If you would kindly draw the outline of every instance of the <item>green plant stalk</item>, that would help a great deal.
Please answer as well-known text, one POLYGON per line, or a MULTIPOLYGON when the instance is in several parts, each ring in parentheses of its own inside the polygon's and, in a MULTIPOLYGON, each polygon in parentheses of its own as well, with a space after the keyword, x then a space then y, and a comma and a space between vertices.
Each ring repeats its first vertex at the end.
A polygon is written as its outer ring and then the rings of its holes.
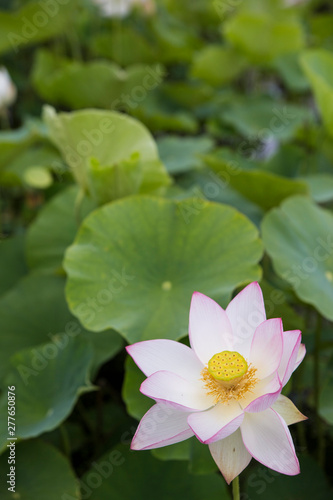
POLYGON ((85 194, 84 190, 81 187, 75 199, 75 208, 74 206, 75 219, 78 227, 79 227, 82 221, 81 214, 81 209, 85 194))
POLYGON ((10 122, 9 111, 8 109, 5 109, 0 112, 0 115, 1 129, 6 130, 10 130, 11 128, 10 122))
POLYGON ((70 460, 71 457, 71 449, 69 437, 68 433, 63 423, 62 425, 61 423, 60 427, 59 427, 63 443, 63 448, 66 455, 70 460))
POLYGON ((232 486, 233 500, 240 500, 240 495, 239 480, 239 476, 237 476, 232 482, 232 486))
POLYGON ((71 24, 66 32, 66 37, 69 44, 70 49, 72 57, 75 61, 82 62, 83 58, 80 40, 77 30, 77 12, 79 7, 76 2, 73 2, 73 14, 71 24))
POLYGON ((324 466, 325 450, 325 440, 323 424, 319 414, 320 392, 320 367, 319 363, 320 359, 321 334, 322 328, 322 317, 318 313, 315 335, 314 363, 314 394, 316 414, 316 425, 318 437, 317 458, 319 463, 322 467, 324 466))
POLYGON ((70 47, 71 53, 73 59, 79 62, 83 62, 83 58, 79 39, 74 27, 73 28, 68 30, 66 34, 68 42, 70 47))
MULTIPOLYGON (((304 365, 302 362, 293 376, 293 390, 297 395, 297 402, 296 406, 303 414, 303 399, 301 396, 303 388, 304 369, 304 365)), ((303 453, 308 453, 308 448, 305 430, 305 426, 301 424, 297 426, 297 434, 299 443, 301 447, 303 453)))

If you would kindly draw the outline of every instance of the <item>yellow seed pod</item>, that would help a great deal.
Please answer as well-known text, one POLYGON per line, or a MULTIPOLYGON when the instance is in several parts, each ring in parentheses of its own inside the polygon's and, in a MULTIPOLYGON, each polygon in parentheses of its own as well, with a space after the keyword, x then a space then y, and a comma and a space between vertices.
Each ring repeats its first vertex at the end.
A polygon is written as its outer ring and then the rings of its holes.
POLYGON ((231 381, 242 376, 246 373, 248 369, 248 365, 243 356, 237 352, 233 351, 224 351, 214 355, 208 362, 208 372, 217 380, 225 381, 226 382, 231 381))

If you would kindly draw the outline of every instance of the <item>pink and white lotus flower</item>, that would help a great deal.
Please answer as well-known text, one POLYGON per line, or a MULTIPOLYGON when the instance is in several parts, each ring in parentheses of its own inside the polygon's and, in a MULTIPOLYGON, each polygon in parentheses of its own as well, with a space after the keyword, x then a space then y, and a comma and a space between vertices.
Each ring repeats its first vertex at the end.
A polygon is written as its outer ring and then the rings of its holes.
POLYGON ((147 377, 140 389, 143 394, 155 400, 156 404, 143 416, 130 447, 135 450, 145 450, 170 445, 195 436, 203 443, 208 444, 213 458, 228 484, 249 464, 252 457, 271 469, 287 475, 299 474, 299 464, 288 425, 305 419, 290 400, 281 394, 282 389, 305 355, 305 348, 301 341, 301 331, 283 331, 281 319, 266 319, 265 308, 259 283, 251 283, 233 299, 225 310, 210 298, 198 292, 193 294, 190 312, 189 336, 191 348, 171 340, 152 340, 140 342, 127 347, 127 351, 147 377))

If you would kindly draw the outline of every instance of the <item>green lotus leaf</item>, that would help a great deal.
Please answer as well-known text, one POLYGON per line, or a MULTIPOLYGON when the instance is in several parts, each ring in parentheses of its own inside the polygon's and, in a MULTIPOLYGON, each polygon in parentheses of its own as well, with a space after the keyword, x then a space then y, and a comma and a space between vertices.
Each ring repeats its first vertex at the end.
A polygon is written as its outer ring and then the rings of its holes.
MULTIPOLYGON (((79 483, 68 460, 54 447, 38 440, 28 442, 18 443, 16 451, 15 476, 16 482, 15 493, 8 490, 9 485, 6 484, 7 477, 1 481, 0 485, 2 490, 2 500, 35 500, 39 499, 56 500, 80 500, 79 483)), ((9 472, 8 457, 7 453, 0 456, 0 466, 1 470, 9 472)))
POLYGON ((270 138, 275 138, 281 141, 285 141, 293 137, 301 127, 313 120, 313 116, 308 109, 298 104, 293 104, 287 103, 262 96, 251 96, 235 95, 223 108, 220 114, 221 119, 228 125, 232 127, 249 140, 239 144, 239 150, 248 156, 252 153, 251 148, 251 141, 264 141, 270 138))
POLYGON ((298 454, 300 463, 301 474, 293 477, 278 474, 270 469, 263 466, 259 465, 252 469, 245 486, 245 494, 252 500, 261 500, 264 491, 266 496, 272 500, 278 500, 282 498, 285 500, 291 500, 316 497, 319 500, 326 500, 330 497, 331 493, 329 484, 322 469, 316 461, 311 456, 303 454, 298 454))
POLYGON ((217 202, 229 205, 233 207, 245 215, 258 227, 259 227, 263 214, 262 210, 258 205, 241 195, 238 191, 231 187, 230 183, 225 182, 223 176, 217 174, 207 167, 198 171, 193 171, 189 172, 177 179, 181 187, 189 193, 192 191, 192 197, 196 196, 210 201, 217 202))
POLYGON ((29 45, 49 39, 58 34, 63 33, 71 20, 73 13, 73 3, 63 0, 59 2, 48 1, 41 4, 39 1, 32 1, 16 10, 7 12, 2 10, 0 13, 0 53, 11 51, 17 54, 22 49, 29 45))
MULTIPOLYGON (((77 198, 79 190, 77 186, 70 186, 53 197, 42 209, 36 218, 29 227, 27 232, 26 247, 26 256, 29 267, 34 270, 42 270, 52 272, 61 272, 62 268, 62 262, 66 248, 72 243, 78 229, 78 222, 75 216, 75 202, 77 198)), ((84 198, 80 211, 80 218, 83 219, 95 206, 91 199, 84 198)))
POLYGON ((302 70, 299 59, 299 52, 285 54, 281 56, 274 60, 272 66, 279 74, 285 84, 292 92, 303 93, 308 91, 310 86, 307 78, 302 70))
POLYGON ((196 54, 193 63, 191 70, 191 75, 193 78, 197 78, 214 86, 220 86, 232 82, 246 68, 247 62, 243 55, 231 47, 219 45, 208 45, 196 54))
POLYGON ((309 175, 305 177, 302 177, 302 180, 308 185, 310 194, 314 201, 318 203, 325 203, 333 200, 333 175, 328 173, 319 173, 317 174, 309 175))
POLYGON ((213 149, 214 143, 211 138, 207 136, 193 137, 181 137, 174 135, 166 135, 158 139, 157 142, 160 156, 167 169, 170 174, 179 174, 190 170, 199 168, 202 166, 202 162, 197 155, 207 153, 213 149))
MULTIPOLYGON (((69 338, 65 335, 56 342, 52 342, 16 353, 11 359, 11 368, 5 378, 5 387, 15 387, 16 400, 15 411, 15 436, 19 439, 25 439, 38 436, 57 427, 60 423, 66 419, 71 412, 77 400, 82 393, 93 390, 93 386, 89 383, 89 378, 93 352, 92 346, 80 337, 69 338)), ((0 449, 6 445, 8 434, 7 424, 8 404, 7 390, 1 397, 0 404, 1 425, 0 430, 0 449)))
POLYGON ((87 62, 80 62, 57 56, 47 50, 38 50, 32 73, 32 81, 37 92, 46 102, 65 105, 72 109, 79 109, 93 107, 108 109, 114 109, 125 108, 133 102, 133 106, 137 106, 137 102, 141 102, 143 97, 150 91, 161 83, 164 70, 159 66, 151 66, 139 64, 135 64, 124 69, 114 62, 99 60, 87 62))
POLYGON ((303 70, 308 78, 314 93, 321 114, 328 131, 332 136, 333 132, 333 69, 333 56, 331 52, 323 49, 312 49, 304 52, 300 59, 303 70))
POLYGON ((89 191, 93 199, 100 205, 119 198, 138 193, 141 185, 143 176, 142 165, 140 162, 140 157, 138 153, 133 153, 131 157, 114 165, 106 166, 100 164, 98 160, 92 159, 88 168, 88 175, 89 191))
POLYGON ((208 447, 204 444, 199 441, 199 440, 195 438, 190 441, 191 445, 190 452, 190 458, 189 469, 191 473, 201 475, 215 473, 218 469, 216 464, 213 459, 208 447))
POLYGON ((265 210, 267 210, 278 205, 284 199, 296 194, 308 194, 309 190, 307 184, 301 180, 286 178, 264 170, 255 165, 250 170, 248 167, 244 168, 244 160, 234 154, 230 155, 227 151, 220 155, 204 155, 204 162, 217 174, 226 185, 229 185, 250 201, 255 203, 265 210), (269 191, 269 196, 266 195, 269 191))
POLYGON ((129 198, 103 206, 85 219, 72 246, 67 250, 64 263, 68 278, 66 290, 69 307, 85 327, 94 331, 99 331, 112 327, 125 337, 128 342, 154 338, 178 339, 187 335, 189 306, 192 294, 196 289, 225 304, 235 287, 257 279, 260 275, 260 268, 257 264, 262 254, 262 248, 256 229, 248 219, 231 207, 195 199, 187 199, 179 202, 142 196, 129 198))
MULTIPOLYGON (((192 443, 191 437, 190 439, 171 445, 164 447, 153 449, 152 452, 153 456, 161 460, 189 460, 190 458, 191 447, 192 443)), ((197 438, 192 438, 195 439, 197 438)))
POLYGON ((2 294, 12 287, 21 278, 27 273, 27 267, 24 252, 25 239, 23 234, 16 235, 0 242, 0 274, 1 278, 0 283, 0 295, 2 294))
POLYGON ((303 48, 305 40, 301 22, 296 16, 289 14, 277 16, 276 13, 252 12, 240 11, 234 16, 227 20, 224 25, 224 34, 227 40, 234 46, 248 56, 251 61, 260 64, 267 63, 284 54, 296 52, 303 48))
POLYGON ((131 27, 129 27, 122 25, 120 30, 114 30, 102 33, 95 36, 92 41, 92 51, 98 56, 110 59, 120 65, 125 67, 138 62, 143 63, 152 63, 160 60, 156 45, 151 43, 140 33, 131 27))
MULTIPOLYGON (((129 162, 132 155, 138 155, 142 177, 140 188, 140 192, 154 192, 162 187, 170 184, 170 179, 158 156, 157 146, 153 138, 144 125, 132 118, 118 112, 95 110, 86 110, 69 113, 56 114, 54 109, 50 107, 45 107, 44 118, 48 127, 51 140, 57 145, 77 181, 84 190, 89 190, 89 170, 91 166, 91 161, 104 167, 111 174, 108 180, 104 174, 104 181, 111 184, 115 181, 113 169, 108 167, 118 165, 125 161, 129 162)), ((104 199, 105 194, 104 190, 100 195, 104 199)))
POLYGON ((216 496, 217 491, 221 500, 227 500, 229 497, 224 480, 216 474, 211 474, 203 477, 192 475, 188 472, 186 463, 179 461, 173 461, 163 462, 154 458, 150 452, 132 452, 126 445, 120 445, 110 450, 97 460, 81 479, 81 485, 82 497, 86 496, 94 500, 106 500, 111 498, 117 500, 130 499, 157 498, 161 500, 182 500, 186 497, 195 500, 216 496), (100 482, 92 481, 93 474, 100 478, 100 482), (149 480, 147 480, 147 471, 149 471, 149 480))
POLYGON ((112 358, 123 346, 123 339, 114 331, 108 330, 92 334, 84 329, 69 311, 65 300, 64 291, 65 280, 63 276, 48 274, 32 273, 23 278, 11 289, 0 297, 1 335, 0 364, 0 378, 3 387, 3 377, 10 368, 10 358, 18 351, 35 347, 50 341, 56 344, 60 336, 84 338, 86 343, 93 343, 93 352, 92 371, 95 372, 108 359, 112 358))
POLYGON ((274 209, 266 215, 262 223, 262 234, 265 247, 273 262, 274 267, 278 275, 290 283, 298 297, 303 301, 314 306, 323 315, 333 321, 333 311, 332 307, 333 295, 333 214, 329 211, 318 207, 308 198, 300 196, 294 196, 284 201, 279 208, 274 209))
POLYGON ((30 146, 38 141, 41 133, 39 125, 32 120, 20 128, 13 131, 2 131, 0 135, 0 168, 1 170, 8 167, 15 160, 30 146))
POLYGON ((53 179, 50 170, 57 171, 61 165, 61 159, 59 153, 49 144, 43 143, 29 147, 21 152, 18 147, 18 153, 13 160, 7 163, 4 173, 8 176, 15 180, 15 184, 20 185, 28 184, 29 186, 43 189, 50 186, 53 182, 53 179))
POLYGON ((146 99, 136 107, 129 109, 132 115, 144 123, 148 128, 154 132, 166 131, 171 132, 178 132, 188 134, 194 134, 198 132, 199 126, 195 116, 176 103, 176 102, 168 98, 158 89, 148 94, 146 99))

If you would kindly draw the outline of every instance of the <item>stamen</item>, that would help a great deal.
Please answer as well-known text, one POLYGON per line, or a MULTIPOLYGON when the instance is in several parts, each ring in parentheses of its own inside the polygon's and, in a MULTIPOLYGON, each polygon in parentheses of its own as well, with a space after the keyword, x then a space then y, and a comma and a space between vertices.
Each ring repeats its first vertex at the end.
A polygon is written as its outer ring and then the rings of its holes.
POLYGON ((214 404, 220 403, 227 403, 233 400, 239 401, 249 392, 253 392, 253 389, 259 380, 255 376, 257 369, 249 365, 247 371, 242 377, 238 377, 232 381, 228 382, 222 380, 218 380, 210 374, 207 368, 204 368, 201 373, 202 377, 201 380, 203 381, 208 395, 215 396, 214 404))

